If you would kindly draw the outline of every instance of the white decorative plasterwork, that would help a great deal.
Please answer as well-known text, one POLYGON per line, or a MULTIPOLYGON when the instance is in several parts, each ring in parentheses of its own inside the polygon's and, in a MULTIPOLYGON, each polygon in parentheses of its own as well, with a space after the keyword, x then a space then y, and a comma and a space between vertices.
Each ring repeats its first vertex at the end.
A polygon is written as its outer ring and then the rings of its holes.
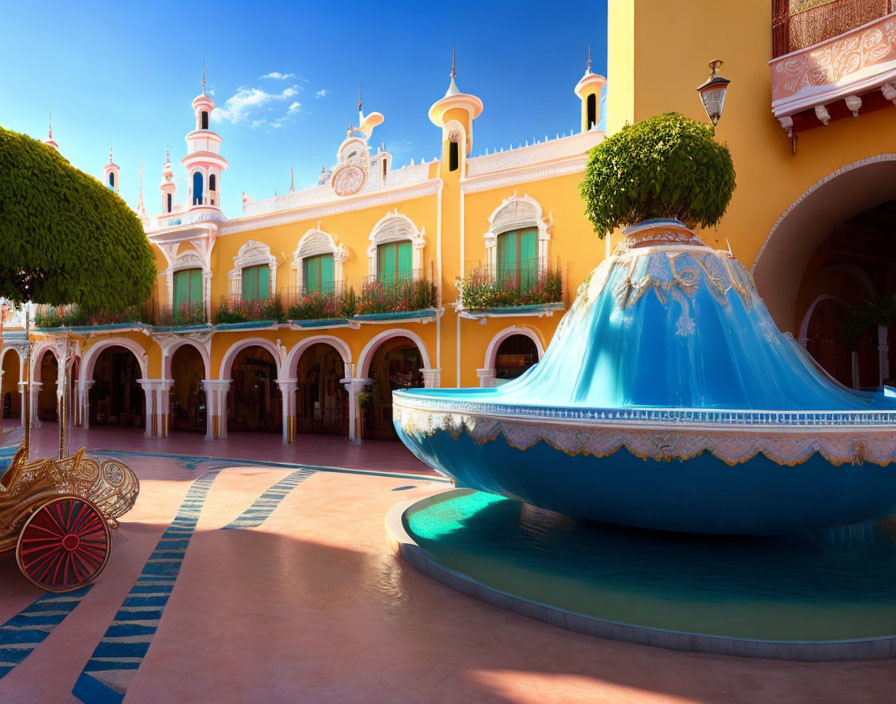
POLYGON ((562 177, 562 176, 585 172, 589 156, 585 155, 574 157, 567 160, 545 164, 537 164, 532 166, 479 176, 462 181, 461 188, 463 193, 472 193, 562 177))
POLYGON ((538 264, 539 272, 547 265, 548 243, 551 237, 550 233, 551 217, 549 213, 548 222, 544 220, 542 208, 538 202, 526 194, 519 196, 515 193, 510 197, 504 200, 501 204, 489 217, 489 229, 484 235, 487 264, 490 271, 495 270, 497 251, 497 239, 500 234, 526 228, 538 228, 538 264))
POLYGON ((396 209, 379 220, 373 229, 369 237, 370 243, 367 252, 369 264, 369 275, 374 277, 377 273, 377 247, 382 244, 401 241, 410 241, 413 246, 413 268, 415 273, 422 271, 422 257, 425 244, 425 227, 419 230, 412 220, 396 209))
POLYGON ((528 146, 470 158, 467 162, 467 177, 470 178, 553 161, 585 155, 604 139, 604 132, 597 130, 591 131, 545 141, 528 146))
POLYGON ((241 296, 242 288, 242 272, 243 268, 262 265, 266 265, 270 268, 269 289, 269 294, 273 293, 276 289, 277 257, 271 254, 269 245, 267 245, 251 239, 239 248, 238 255, 233 258, 234 268, 227 274, 231 285, 231 294, 236 297, 241 296))
MULTIPOLYGON (((199 251, 192 249, 186 250, 169 259, 170 266, 159 274, 165 277, 167 292, 167 299, 169 306, 173 307, 174 301, 174 287, 173 283, 174 275, 177 271, 197 268, 203 270, 203 302, 208 314, 208 304, 210 297, 212 270, 208 261, 208 254, 212 248, 208 247, 204 257, 199 251)), ((170 252, 177 252, 178 244, 168 247, 170 252)), ((169 252, 165 252, 166 258, 170 256, 169 252)))
POLYGON ((337 244, 334 237, 325 231, 320 230, 318 226, 307 231, 302 237, 292 257, 292 267, 295 272, 296 291, 301 292, 303 288, 303 261, 306 258, 332 253, 334 262, 334 283, 338 290, 343 278, 343 264, 349 256, 349 251, 344 244, 337 244))

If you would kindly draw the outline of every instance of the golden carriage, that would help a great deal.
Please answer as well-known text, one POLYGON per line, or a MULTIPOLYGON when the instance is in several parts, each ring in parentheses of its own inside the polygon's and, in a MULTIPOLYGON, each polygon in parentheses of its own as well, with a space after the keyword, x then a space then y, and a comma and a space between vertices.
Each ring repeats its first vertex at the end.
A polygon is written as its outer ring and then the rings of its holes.
POLYGON ((111 547, 111 529, 117 528, 117 519, 131 509, 139 492, 139 482, 135 474, 125 463, 113 458, 87 456, 83 447, 71 456, 28 460, 27 442, 18 444, 25 431, 16 431, 7 435, 0 449, 0 489, 0 552, 14 550, 19 568, 25 577, 40 588, 55 592, 69 591, 87 584, 101 573, 108 559, 111 547))

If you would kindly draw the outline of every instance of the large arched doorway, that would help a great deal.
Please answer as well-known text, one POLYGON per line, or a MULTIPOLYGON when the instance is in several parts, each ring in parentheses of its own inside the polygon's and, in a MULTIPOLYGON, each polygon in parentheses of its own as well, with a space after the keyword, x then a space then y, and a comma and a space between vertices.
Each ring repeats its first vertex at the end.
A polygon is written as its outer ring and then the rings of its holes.
POLYGON ((372 381, 361 397, 364 437, 372 439, 397 439, 392 420, 392 391, 405 388, 418 388, 424 385, 421 369, 424 365, 420 350, 413 341, 405 337, 394 337, 383 342, 374 353, 369 366, 368 376, 372 381))
POLYGON ((797 299, 798 310, 801 315, 800 334, 807 350, 825 370, 845 385, 863 388, 873 388, 886 381, 896 369, 896 350, 887 351, 887 337, 893 338, 893 321, 888 321, 888 303, 896 294, 896 199, 868 208, 835 225, 828 236, 815 248, 803 274, 797 299))
POLYGON ((36 366, 39 371, 37 378, 41 385, 37 394, 37 416, 40 421, 58 421, 57 383, 59 374, 59 365, 56 357, 51 350, 46 348, 36 366))
POLYGON ((304 350, 298 362, 296 374, 297 382, 296 416, 297 430, 301 433, 317 433, 346 435, 348 431, 348 394, 340 381, 345 377, 345 367, 342 356, 332 345, 325 343, 316 343, 304 350))
POLYGON ((3 355, 2 366, 2 417, 6 419, 21 418, 21 400, 19 388, 21 359, 17 350, 9 347, 3 355))
POLYGON ((250 346, 239 351, 234 360, 231 369, 232 382, 228 396, 228 417, 227 424, 228 432, 282 432, 282 395, 277 382, 277 366, 273 355, 266 349, 260 346, 250 346))
POLYGON ((539 361, 538 348, 530 336, 522 334, 512 334, 505 338, 500 344, 496 352, 495 363, 495 377, 498 384, 517 378, 539 361))
POLYGON ((145 401, 144 392, 139 383, 141 376, 141 370, 137 359, 132 351, 123 346, 115 345, 101 350, 94 364, 93 375, 94 384, 89 392, 89 425, 94 426, 135 427, 145 427, 145 401))
POLYGON ((206 396, 201 382, 205 377, 205 363, 199 350, 190 344, 183 344, 176 349, 171 359, 171 378, 173 382, 169 392, 169 426, 171 430, 202 433, 206 430, 207 415, 206 396))

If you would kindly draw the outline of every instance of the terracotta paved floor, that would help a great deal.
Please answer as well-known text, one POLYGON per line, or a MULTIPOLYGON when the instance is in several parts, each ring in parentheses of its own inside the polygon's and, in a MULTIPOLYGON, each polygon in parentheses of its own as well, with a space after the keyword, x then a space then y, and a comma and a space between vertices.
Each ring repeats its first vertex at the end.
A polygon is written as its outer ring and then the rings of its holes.
MULTIPOLYGON (((317 472, 295 487, 257 529, 221 530, 290 470, 227 465, 212 483, 175 584, 149 648, 125 689, 127 703, 198 702, 709 702, 893 702, 896 668, 894 661, 830 664, 776 662, 681 653, 596 639, 574 634, 482 604, 427 579, 389 554, 384 535, 384 515, 393 504, 443 490, 445 485, 426 479, 317 472)), ((155 457, 130 457, 144 487, 138 503, 117 532, 110 564, 91 590, 51 634, 0 681, 0 702, 73 702, 72 689, 195 479, 222 463, 204 463, 191 470, 183 462, 155 457)), ((17 573, 14 559, 0 558, 0 625, 16 615, 41 595, 17 573)), ((388 463, 387 453, 377 449, 378 461, 388 463)), ((198 447, 190 455, 206 454, 198 447)))

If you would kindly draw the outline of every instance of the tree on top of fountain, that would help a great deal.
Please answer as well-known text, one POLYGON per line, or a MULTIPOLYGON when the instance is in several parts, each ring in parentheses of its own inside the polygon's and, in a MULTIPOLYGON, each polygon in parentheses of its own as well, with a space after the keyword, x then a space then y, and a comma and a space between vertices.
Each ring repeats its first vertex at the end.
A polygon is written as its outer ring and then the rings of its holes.
POLYGON ((735 188, 735 172, 728 147, 715 141, 713 127, 673 112, 653 117, 624 127, 592 150, 580 191, 586 205, 586 213, 601 239, 616 228, 655 218, 676 218, 690 227, 716 225, 724 214, 735 188))

